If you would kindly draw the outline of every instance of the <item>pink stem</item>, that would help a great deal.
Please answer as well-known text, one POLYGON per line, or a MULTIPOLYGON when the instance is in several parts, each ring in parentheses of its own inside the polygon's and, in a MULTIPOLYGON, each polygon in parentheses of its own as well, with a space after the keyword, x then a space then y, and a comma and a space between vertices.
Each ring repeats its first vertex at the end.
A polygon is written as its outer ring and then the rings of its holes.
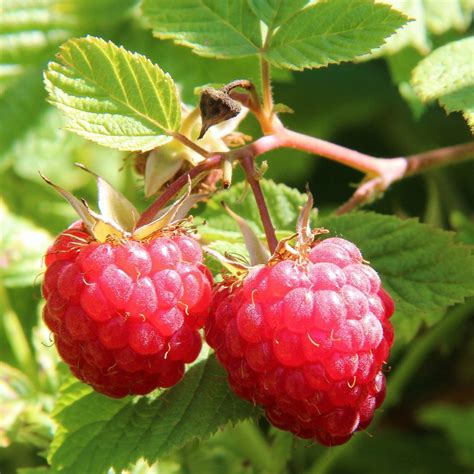
POLYGON ((381 174, 383 167, 380 159, 344 147, 336 144, 286 129, 283 129, 280 133, 281 146, 293 148, 322 156, 351 167, 367 174, 376 175, 381 174))
POLYGON ((474 142, 462 144, 433 150, 413 155, 407 157, 407 168, 404 176, 410 176, 429 168, 432 168, 454 162, 457 162, 474 157, 474 142))
MULTIPOLYGON (((364 203, 371 199, 377 191, 382 192, 390 186, 393 182, 431 168, 448 164, 474 157, 474 143, 469 143, 447 147, 409 156, 387 159, 374 157, 313 137, 289 130, 283 127, 279 121, 275 119, 274 126, 274 134, 263 136, 252 143, 234 151, 212 155, 173 182, 141 216, 138 225, 142 225, 149 222, 169 200, 187 184, 189 178, 194 178, 203 172, 208 171, 221 165, 224 159, 240 159, 243 164, 255 195, 266 208, 258 181, 253 176, 253 158, 275 149, 286 147, 293 148, 322 156, 360 171, 372 178, 369 182, 365 182, 352 199, 341 208, 338 212, 346 212, 356 206, 364 203), (252 161, 252 173, 249 173, 249 162, 252 161), (254 181, 253 186, 250 178, 254 181)), ((268 214, 265 230, 271 248, 275 240, 272 236, 274 230, 268 214)), ((200 149, 201 154, 209 154, 204 150, 200 149)), ((186 141, 180 140, 186 145, 186 141)))

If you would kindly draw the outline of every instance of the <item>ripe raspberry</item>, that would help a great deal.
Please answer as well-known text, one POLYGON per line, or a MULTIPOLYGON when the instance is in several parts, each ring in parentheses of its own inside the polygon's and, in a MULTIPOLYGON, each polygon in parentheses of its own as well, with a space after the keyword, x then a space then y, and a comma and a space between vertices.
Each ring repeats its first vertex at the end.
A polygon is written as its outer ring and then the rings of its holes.
POLYGON ((393 330, 389 319, 393 312, 393 301, 383 289, 378 275, 371 267, 364 263, 360 252, 354 244, 339 238, 330 238, 312 245, 307 256, 297 258, 290 253, 267 264, 254 267, 244 279, 243 284, 228 281, 218 286, 214 293, 211 315, 206 326, 206 339, 227 371, 230 384, 236 394, 263 407, 270 422, 278 428, 289 431, 303 438, 314 439, 325 445, 331 446, 346 443, 355 431, 365 429, 371 422, 375 409, 381 405, 385 396, 385 380, 382 370, 393 341, 393 330))
POLYGON ((202 252, 198 242, 178 229, 168 235, 163 231, 144 241, 125 239, 118 242, 98 242, 78 223, 58 236, 46 255, 47 269, 42 289, 46 302, 44 309, 44 321, 54 334, 58 352, 77 377, 101 393, 118 398, 131 394, 146 394, 158 387, 171 387, 183 377, 185 364, 196 360, 201 348, 201 339, 198 331, 205 323, 211 299, 212 277, 209 271, 202 263, 202 252))

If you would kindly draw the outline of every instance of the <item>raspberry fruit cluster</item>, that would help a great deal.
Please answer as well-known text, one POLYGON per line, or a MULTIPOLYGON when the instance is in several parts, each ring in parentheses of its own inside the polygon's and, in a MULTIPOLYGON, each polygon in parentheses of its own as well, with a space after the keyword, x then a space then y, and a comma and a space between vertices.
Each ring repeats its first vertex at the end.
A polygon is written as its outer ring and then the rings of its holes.
POLYGON ((264 408, 267 416, 273 425, 303 438, 314 439, 325 445, 333 446, 346 442, 355 431, 366 429, 385 396, 385 379, 382 369, 393 341, 393 330, 389 319, 394 309, 392 300, 383 289, 378 274, 363 260, 358 247, 342 238, 330 238, 313 244, 304 259, 290 254, 268 263, 254 267, 242 281, 226 281, 215 288, 210 316, 206 328, 206 339, 227 371, 229 383, 236 394, 264 408))
POLYGON ((212 275, 202 263, 202 250, 196 240, 179 229, 168 235, 164 231, 144 241, 128 239, 112 242, 98 242, 79 223, 58 236, 45 257, 47 268, 42 289, 46 302, 43 316, 48 327, 53 333, 59 354, 79 379, 89 384, 96 390, 109 396, 119 398, 131 394, 146 394, 158 387, 171 387, 183 377, 185 364, 196 360, 201 348, 201 338, 198 330, 204 325, 211 301, 212 275))

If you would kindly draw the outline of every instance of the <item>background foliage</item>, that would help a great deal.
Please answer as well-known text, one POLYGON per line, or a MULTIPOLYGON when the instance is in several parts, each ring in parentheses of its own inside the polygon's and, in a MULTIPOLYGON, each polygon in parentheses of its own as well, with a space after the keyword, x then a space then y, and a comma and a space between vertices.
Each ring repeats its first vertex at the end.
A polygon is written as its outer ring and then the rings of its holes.
MULTIPOLYGON (((471 0, 394 0, 387 2, 331 0, 294 14, 307 1, 241 0, 226 2, 207 0, 145 0, 141 6, 137 0, 3 0, 0 9, 0 173, 2 191, 0 267, 0 473, 88 472, 180 473, 381 472, 441 473, 471 472, 474 467, 472 454, 474 381, 471 364, 474 353, 473 299, 474 279, 472 248, 474 241, 472 166, 469 162, 433 171, 397 184, 368 209, 337 218, 330 213, 351 194, 351 186, 361 175, 332 162, 291 150, 271 152, 264 188, 279 236, 292 231, 306 182, 314 194, 320 215, 316 223, 359 244, 396 299, 396 343, 390 362, 389 395, 376 424, 344 446, 329 450, 303 442, 272 428, 258 414, 258 410, 233 396, 214 357, 205 352, 180 385, 164 393, 138 399, 109 400, 70 378, 58 360, 40 316, 41 258, 52 237, 76 219, 71 210, 39 179, 38 170, 62 186, 94 203, 96 190, 90 177, 72 165, 79 161, 109 179, 141 209, 147 205, 128 150, 150 149, 169 140, 165 133, 179 126, 178 94, 187 104, 196 105, 195 88, 208 83, 225 83, 237 78, 250 78, 260 85, 257 53, 263 46, 273 74, 275 99, 296 111, 281 117, 290 128, 378 156, 399 156, 468 141, 474 118, 474 78, 471 0), (105 43, 81 39, 63 45, 60 59, 55 57, 62 42, 91 34, 148 57, 152 63, 105 43), (67 119, 48 102, 42 75, 49 61, 56 61, 45 77, 51 100, 67 112, 72 106, 80 112, 67 119), (387 7, 389 2, 413 20, 378 49, 367 55, 407 19, 387 7), (122 85, 116 65, 131 71, 136 80, 122 85), (264 46, 260 33, 261 19, 275 33, 264 46), (80 63, 83 51, 95 58, 92 71, 80 63), (96 84, 109 88, 104 96, 97 96, 96 84), (357 57, 354 63, 331 65, 357 57), (145 98, 126 91, 143 91, 145 98)), ((244 253, 240 232, 230 218, 222 213, 220 201, 225 200, 263 236, 253 198, 238 183, 230 191, 219 193, 197 211, 201 236, 216 248, 244 253)), ((250 117, 243 125, 242 131, 258 138, 258 126, 250 117)))

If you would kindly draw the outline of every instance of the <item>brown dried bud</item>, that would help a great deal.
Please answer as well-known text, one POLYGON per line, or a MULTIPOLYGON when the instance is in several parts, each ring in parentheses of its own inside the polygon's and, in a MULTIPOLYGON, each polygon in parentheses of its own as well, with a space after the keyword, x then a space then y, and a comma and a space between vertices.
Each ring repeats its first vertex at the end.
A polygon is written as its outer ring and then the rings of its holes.
POLYGON ((241 110, 241 104, 230 97, 227 92, 208 87, 202 91, 200 101, 200 108, 202 123, 202 127, 198 139, 202 138, 210 127, 219 123, 237 116, 241 110))

